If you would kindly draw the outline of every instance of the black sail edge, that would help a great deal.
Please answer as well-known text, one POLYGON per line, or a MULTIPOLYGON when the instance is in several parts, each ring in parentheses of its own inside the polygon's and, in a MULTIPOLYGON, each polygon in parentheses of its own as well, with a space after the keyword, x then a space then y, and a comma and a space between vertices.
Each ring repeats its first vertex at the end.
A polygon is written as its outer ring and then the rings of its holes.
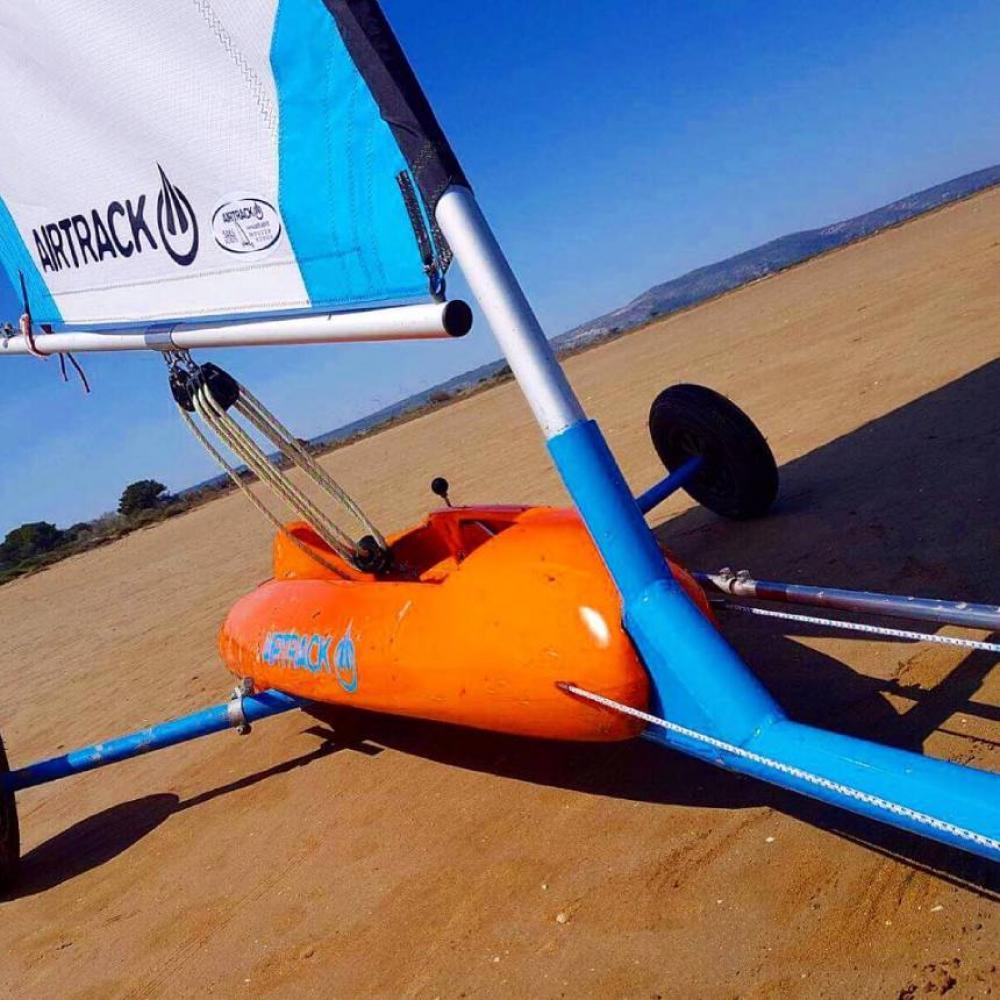
POLYGON ((377 0, 323 0, 335 21, 346 48, 379 107, 382 118, 390 128, 413 175, 431 219, 442 194, 452 185, 471 187, 402 49, 377 0))

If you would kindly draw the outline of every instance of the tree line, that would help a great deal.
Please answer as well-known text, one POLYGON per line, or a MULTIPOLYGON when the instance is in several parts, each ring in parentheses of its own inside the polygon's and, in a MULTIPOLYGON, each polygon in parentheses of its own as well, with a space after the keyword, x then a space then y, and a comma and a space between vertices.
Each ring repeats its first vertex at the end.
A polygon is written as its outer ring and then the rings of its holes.
POLYGON ((166 486, 155 479, 144 479, 129 484, 122 492, 116 512, 103 515, 91 521, 78 522, 65 530, 45 520, 25 523, 9 531, 0 545, 0 583, 45 565, 57 559, 114 539, 131 530, 187 508, 190 504, 168 494, 166 486))

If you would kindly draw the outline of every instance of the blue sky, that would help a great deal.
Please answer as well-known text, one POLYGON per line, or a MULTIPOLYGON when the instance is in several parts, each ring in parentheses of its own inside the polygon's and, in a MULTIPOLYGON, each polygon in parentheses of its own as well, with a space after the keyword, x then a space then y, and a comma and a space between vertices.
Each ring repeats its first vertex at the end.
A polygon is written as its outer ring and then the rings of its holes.
MULTIPOLYGON (((383 0, 385 8, 550 335, 620 304, 655 283, 789 232, 848 217, 941 181, 1000 161, 1000 124, 994 105, 1000 86, 1000 6, 993 0, 841 0, 836 4, 748 0, 575 0, 510 0, 464 4, 383 0)), ((22 359, 0 362, 0 423, 5 428, 0 493, 0 534, 25 520, 46 519, 64 526, 114 508, 124 484, 152 475, 178 490, 216 471, 176 417, 158 358, 142 354, 83 358, 95 391, 85 398, 77 384, 61 385, 56 362, 22 359)), ((215 358, 247 382, 303 436, 320 433, 499 354, 482 324, 464 342, 217 352, 215 358)), ((18 309, 9 289, 0 288, 0 319, 15 319, 18 309)))

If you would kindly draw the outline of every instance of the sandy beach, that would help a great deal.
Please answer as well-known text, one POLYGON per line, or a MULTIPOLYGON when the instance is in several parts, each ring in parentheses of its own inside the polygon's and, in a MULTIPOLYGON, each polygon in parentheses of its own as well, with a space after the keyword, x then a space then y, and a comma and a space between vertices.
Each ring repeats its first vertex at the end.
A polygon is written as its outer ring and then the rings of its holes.
MULTIPOLYGON (((989 996, 1000 981, 1000 878, 983 863, 643 744, 586 747, 527 742, 359 713, 311 717, 297 713, 260 724, 248 739, 228 733, 20 795, 24 863, 20 887, 0 905, 0 996, 27 998, 196 997, 845 997, 989 996)), ((666 385, 687 380, 711 385, 746 409, 768 437, 782 470, 782 496, 776 512, 758 523, 726 523, 677 496, 650 517, 660 537, 692 568, 747 567, 760 577, 981 601, 1000 599, 996 560, 1000 541, 1000 189, 994 189, 571 358, 566 369, 638 492, 663 474, 644 428, 650 401, 666 385)), ((232 686, 215 653, 216 631, 230 603, 269 575, 270 528, 240 495, 233 495, 0 588, 0 725, 13 766, 220 701, 232 686)), ((1000 772, 1000 673, 989 653, 841 636, 782 623, 725 619, 726 633, 794 718, 1000 772)), ((506 384, 334 452, 323 461, 387 530, 405 527, 434 505, 430 477, 447 475, 455 502, 567 503, 517 385, 506 384)))

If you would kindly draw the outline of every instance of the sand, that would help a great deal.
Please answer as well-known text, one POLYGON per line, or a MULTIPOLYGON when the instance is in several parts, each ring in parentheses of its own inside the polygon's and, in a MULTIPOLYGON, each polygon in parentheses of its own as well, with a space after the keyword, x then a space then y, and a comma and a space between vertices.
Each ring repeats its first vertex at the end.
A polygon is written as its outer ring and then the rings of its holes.
MULTIPOLYGON (((581 747, 532 743, 359 714, 316 719, 298 713, 260 724, 248 739, 229 733, 20 795, 25 860, 21 885, 0 907, 0 995, 15 997, 810 997, 983 996, 1000 989, 997 872, 981 862, 645 745, 581 747)), ((760 423, 782 466, 783 496, 773 517, 731 525, 675 497, 651 518, 661 536, 692 567, 745 566, 764 577, 979 600, 998 599, 1000 191, 996 189, 573 358, 567 371, 589 410, 599 419, 636 490, 661 475, 644 427, 649 403, 660 388, 678 381, 705 382, 733 398, 760 423)), ((219 701, 230 685, 214 651, 215 632, 229 604, 268 575, 269 528, 241 497, 234 495, 0 589, 0 724, 14 765, 219 701)), ((791 713, 801 719, 1000 771, 1000 674, 987 654, 850 638, 741 618, 726 631, 791 713)), ((508 384, 336 452, 325 461, 388 529, 405 526, 431 506, 429 479, 447 474, 456 502, 566 502, 519 391, 508 384)))

